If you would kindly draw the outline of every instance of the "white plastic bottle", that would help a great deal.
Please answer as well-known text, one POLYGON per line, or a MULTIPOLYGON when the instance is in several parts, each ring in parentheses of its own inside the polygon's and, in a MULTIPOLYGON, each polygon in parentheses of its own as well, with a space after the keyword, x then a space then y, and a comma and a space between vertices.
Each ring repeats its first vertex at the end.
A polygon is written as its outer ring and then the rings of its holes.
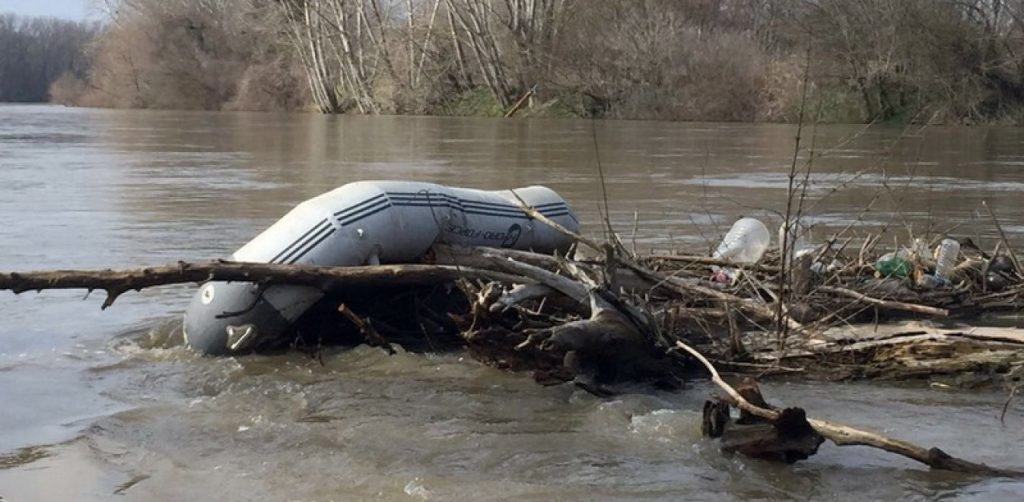
POLYGON ((948 281, 959 258, 960 244, 957 240, 947 238, 941 241, 935 253, 936 265, 935 276, 941 279, 948 281))
POLYGON ((717 258, 741 264, 757 263, 770 245, 770 234, 768 228, 760 221, 754 218, 743 218, 735 222, 718 247, 713 256, 717 258))

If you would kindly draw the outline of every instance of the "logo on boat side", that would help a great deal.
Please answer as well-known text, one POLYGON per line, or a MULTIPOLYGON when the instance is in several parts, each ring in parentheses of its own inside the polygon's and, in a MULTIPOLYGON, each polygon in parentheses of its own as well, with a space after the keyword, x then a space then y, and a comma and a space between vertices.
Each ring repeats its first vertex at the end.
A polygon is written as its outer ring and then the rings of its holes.
POLYGON ((506 233, 506 237, 502 241, 501 246, 505 248, 509 248, 514 246, 518 240, 522 232, 522 227, 518 224, 514 224, 509 227, 506 233))
POLYGON ((505 232, 485 231, 468 227, 463 227, 450 222, 445 229, 445 232, 469 239, 480 239, 500 242, 500 247, 508 248, 514 246, 518 241, 522 233, 522 227, 518 224, 512 224, 505 232))

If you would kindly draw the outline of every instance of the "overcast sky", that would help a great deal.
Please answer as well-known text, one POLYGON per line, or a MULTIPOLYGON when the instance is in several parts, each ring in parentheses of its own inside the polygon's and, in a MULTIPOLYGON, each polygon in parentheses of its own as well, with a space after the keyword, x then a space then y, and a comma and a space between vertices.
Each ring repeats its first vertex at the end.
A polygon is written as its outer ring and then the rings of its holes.
POLYGON ((94 19, 98 17, 96 10, 92 8, 90 0, 0 0, 0 13, 12 12, 17 14, 33 16, 50 16, 73 20, 94 19))

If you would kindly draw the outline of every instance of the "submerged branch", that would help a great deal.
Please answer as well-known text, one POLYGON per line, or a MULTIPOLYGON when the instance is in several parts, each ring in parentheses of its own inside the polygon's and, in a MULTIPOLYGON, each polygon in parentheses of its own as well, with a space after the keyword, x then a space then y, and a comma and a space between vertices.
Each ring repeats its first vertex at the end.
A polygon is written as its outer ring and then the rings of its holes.
MULTIPOLYGON (((983 464, 968 461, 954 457, 937 448, 928 449, 905 441, 890 438, 871 432, 858 429, 845 425, 807 417, 807 421, 822 436, 839 446, 857 445, 874 447, 891 453, 898 454, 925 464, 935 469, 952 471, 978 475, 1006 477, 1024 477, 1024 471, 1020 471, 996 468, 983 464)), ((743 411, 770 421, 778 421, 782 415, 779 410, 765 408, 752 404, 722 378, 712 363, 699 352, 683 342, 677 342, 677 347, 697 359, 709 371, 713 383, 727 394, 731 403, 743 411)))

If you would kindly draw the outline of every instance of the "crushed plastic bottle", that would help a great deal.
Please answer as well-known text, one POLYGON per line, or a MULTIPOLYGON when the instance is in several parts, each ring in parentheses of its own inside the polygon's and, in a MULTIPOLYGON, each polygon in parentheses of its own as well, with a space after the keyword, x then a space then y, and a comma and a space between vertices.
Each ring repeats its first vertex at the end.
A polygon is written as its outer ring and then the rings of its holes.
MULTIPOLYGON (((762 256, 770 244, 770 235, 766 226, 759 220, 752 218, 742 218, 733 224, 714 253, 712 257, 740 264, 749 264, 756 263, 762 256)), ((713 266, 711 281, 718 284, 732 284, 738 279, 740 271, 734 268, 713 266)))
POLYGON ((770 244, 770 234, 766 226, 760 221, 754 218, 742 218, 734 223, 716 250, 713 257, 741 264, 752 264, 758 262, 770 244))
POLYGON ((935 252, 936 267, 934 275, 938 278, 948 281, 950 279, 959 257, 960 247, 960 243, 956 240, 947 238, 941 241, 935 252))

